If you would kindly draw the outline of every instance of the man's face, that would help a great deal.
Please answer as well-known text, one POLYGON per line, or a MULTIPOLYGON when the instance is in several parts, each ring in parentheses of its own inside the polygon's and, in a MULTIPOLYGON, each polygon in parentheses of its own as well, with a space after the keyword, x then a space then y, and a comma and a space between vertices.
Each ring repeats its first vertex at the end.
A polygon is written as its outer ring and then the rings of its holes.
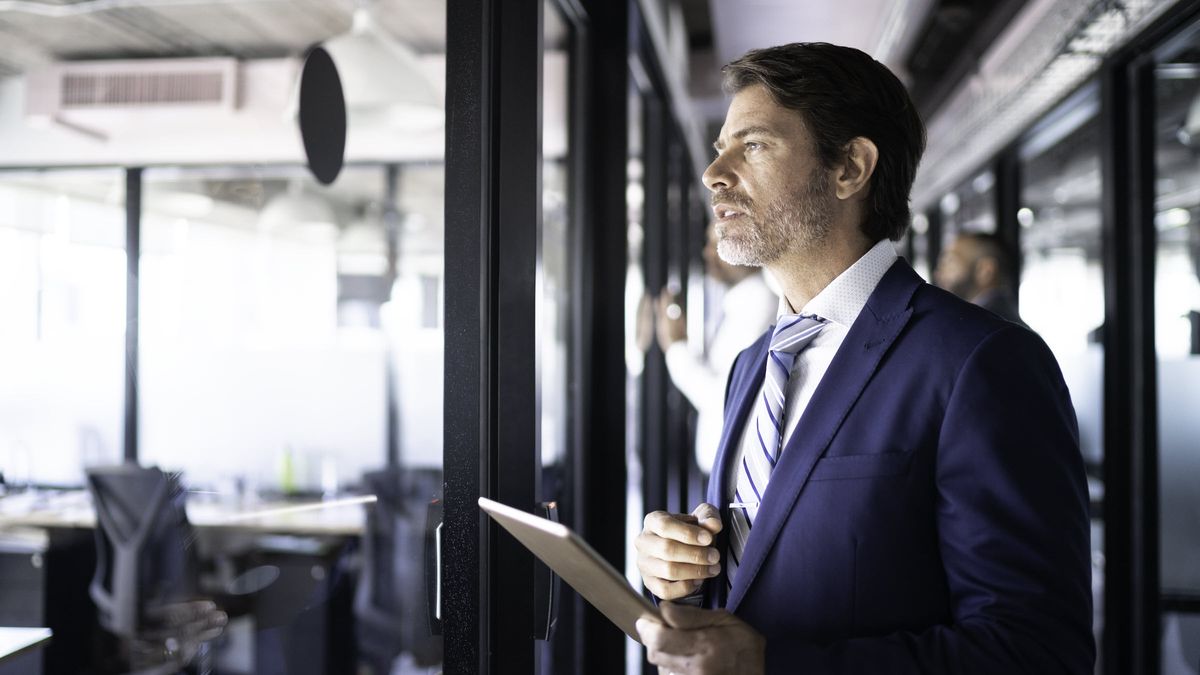
POLYGON ((816 153, 816 146, 799 113, 779 105, 762 85, 753 85, 740 90, 732 100, 725 123, 715 144, 718 155, 704 173, 703 179, 712 192, 718 253, 723 260, 731 264, 760 266, 769 265, 790 251, 814 247, 827 237, 832 226, 835 198, 829 171, 822 167, 816 153))
POLYGON ((935 283, 942 288, 947 290, 964 299, 971 300, 979 293, 975 283, 975 265, 977 256, 968 241, 958 238, 941 253, 934 274, 935 283))

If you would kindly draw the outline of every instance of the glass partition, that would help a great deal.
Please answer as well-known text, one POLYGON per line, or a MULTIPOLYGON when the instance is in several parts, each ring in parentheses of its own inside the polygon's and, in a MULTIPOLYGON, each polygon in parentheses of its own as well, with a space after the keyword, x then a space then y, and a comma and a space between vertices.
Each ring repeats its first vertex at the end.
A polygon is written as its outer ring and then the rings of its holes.
POLYGON ((954 190, 946 194, 939 203, 941 214, 942 251, 949 245, 957 235, 963 232, 994 233, 996 229, 996 205, 995 192, 996 178, 994 172, 988 169, 974 175, 954 190))
POLYGON ((1162 592, 1178 607, 1163 614, 1163 672, 1169 675, 1193 675, 1200 666, 1200 492, 1196 486, 1200 475, 1200 355, 1200 30, 1194 25, 1171 57, 1162 60, 1155 69, 1155 230, 1157 237, 1155 260, 1155 343, 1158 365, 1158 427, 1160 474, 1160 540, 1162 592))
POLYGON ((387 172, 382 166, 348 168, 331 189, 316 187, 301 169, 146 170, 144 191, 140 382, 142 407, 141 462, 184 470, 191 483, 228 490, 237 485, 270 492, 337 493, 342 485, 356 482, 364 471, 384 465, 387 458, 387 389, 389 340, 396 342, 401 428, 400 452, 407 465, 440 465, 439 389, 426 386, 440 377, 439 308, 440 262, 425 233, 431 213, 412 212, 400 227, 404 253, 394 285, 389 285, 387 241, 383 219, 387 172), (424 383, 419 394, 408 382, 424 383))
MULTIPOLYGON (((325 501, 369 493, 379 499, 362 522, 354 609, 360 659, 377 663, 380 657, 422 674, 441 661, 441 638, 431 634, 425 581, 427 512, 442 486, 443 307, 443 168, 441 164, 347 166, 332 187, 318 186, 301 166, 146 169, 143 193, 139 393, 141 405, 140 463, 184 472, 194 504, 216 509, 275 509, 279 500, 325 501), (386 618, 391 636, 381 635, 380 618, 386 618)), ((308 516, 319 523, 328 511, 308 516)))
MULTIPOLYGON (((569 382, 571 270, 572 213, 570 128, 571 58, 568 26, 556 2, 546 0, 544 4, 543 111, 542 226, 540 235, 540 288, 538 312, 538 324, 541 330, 539 388, 542 462, 544 467, 561 466, 568 450, 569 428, 569 382)), ((544 489, 544 494, 549 498, 555 494, 544 489)))
POLYGON ((1103 633, 1104 565, 1104 523, 1100 507, 1104 492, 1101 467, 1103 458, 1103 346, 1099 340, 1105 318, 1105 291, 1102 272, 1102 225, 1099 104, 1096 90, 1086 90, 1083 99, 1072 99, 1051 114, 1020 144, 1019 153, 1021 178, 1018 216, 1022 258, 1018 302, 1023 320, 1047 342, 1060 365, 1075 408, 1092 506, 1093 598, 1093 629, 1098 643, 1103 633))
POLYGON ((114 169, 97 171, 0 172, 0 386, 0 484, 82 486, 85 466, 118 462, 124 456, 122 422, 124 416, 126 283, 124 171, 114 169))

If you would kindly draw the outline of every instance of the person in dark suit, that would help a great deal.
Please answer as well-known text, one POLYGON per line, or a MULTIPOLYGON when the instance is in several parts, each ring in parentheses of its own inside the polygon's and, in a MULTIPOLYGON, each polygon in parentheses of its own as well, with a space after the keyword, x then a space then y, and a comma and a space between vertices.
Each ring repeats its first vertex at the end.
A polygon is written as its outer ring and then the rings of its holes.
POLYGON ((752 51, 725 68, 725 83, 733 98, 717 143, 717 157, 704 173, 718 220, 719 253, 727 262, 768 267, 785 290, 776 325, 738 356, 727 385, 724 429, 706 501, 690 514, 650 513, 635 545, 643 583, 661 602, 663 623, 643 618, 637 626, 649 659, 665 673, 946 674, 1089 674, 1093 671, 1088 501, 1075 417, 1060 370, 1039 336, 926 283, 893 250, 910 219, 908 196, 924 143, 924 129, 902 84, 884 66, 857 50, 817 42, 752 51))
POLYGON ((940 256, 933 276, 937 285, 1012 322, 1025 325, 1019 314, 1009 278, 1009 257, 1002 242, 995 234, 968 232, 958 235, 940 256))

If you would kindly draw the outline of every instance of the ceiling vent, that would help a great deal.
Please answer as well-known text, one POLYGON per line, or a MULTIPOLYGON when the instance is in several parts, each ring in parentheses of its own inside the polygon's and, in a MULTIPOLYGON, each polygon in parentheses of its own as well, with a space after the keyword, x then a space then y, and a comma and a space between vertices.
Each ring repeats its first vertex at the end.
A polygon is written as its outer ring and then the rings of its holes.
POLYGON ((30 73, 28 77, 26 114, 32 118, 55 119, 64 113, 110 110, 153 109, 233 110, 237 108, 238 76, 238 62, 231 58, 144 60, 72 62, 59 63, 30 73))

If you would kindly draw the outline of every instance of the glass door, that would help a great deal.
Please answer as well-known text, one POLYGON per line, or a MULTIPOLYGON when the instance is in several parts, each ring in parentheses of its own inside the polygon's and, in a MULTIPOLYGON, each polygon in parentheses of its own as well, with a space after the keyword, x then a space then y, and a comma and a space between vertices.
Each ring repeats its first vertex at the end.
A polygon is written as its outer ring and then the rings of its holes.
POLYGON ((1154 254, 1154 345, 1157 359, 1158 457, 1159 461, 1160 577, 1162 597, 1162 672, 1166 675, 1194 675, 1200 671, 1200 489, 1200 357, 1200 25, 1194 25, 1173 40, 1153 65, 1154 116, 1153 133, 1155 184, 1153 229, 1156 239, 1154 254))

